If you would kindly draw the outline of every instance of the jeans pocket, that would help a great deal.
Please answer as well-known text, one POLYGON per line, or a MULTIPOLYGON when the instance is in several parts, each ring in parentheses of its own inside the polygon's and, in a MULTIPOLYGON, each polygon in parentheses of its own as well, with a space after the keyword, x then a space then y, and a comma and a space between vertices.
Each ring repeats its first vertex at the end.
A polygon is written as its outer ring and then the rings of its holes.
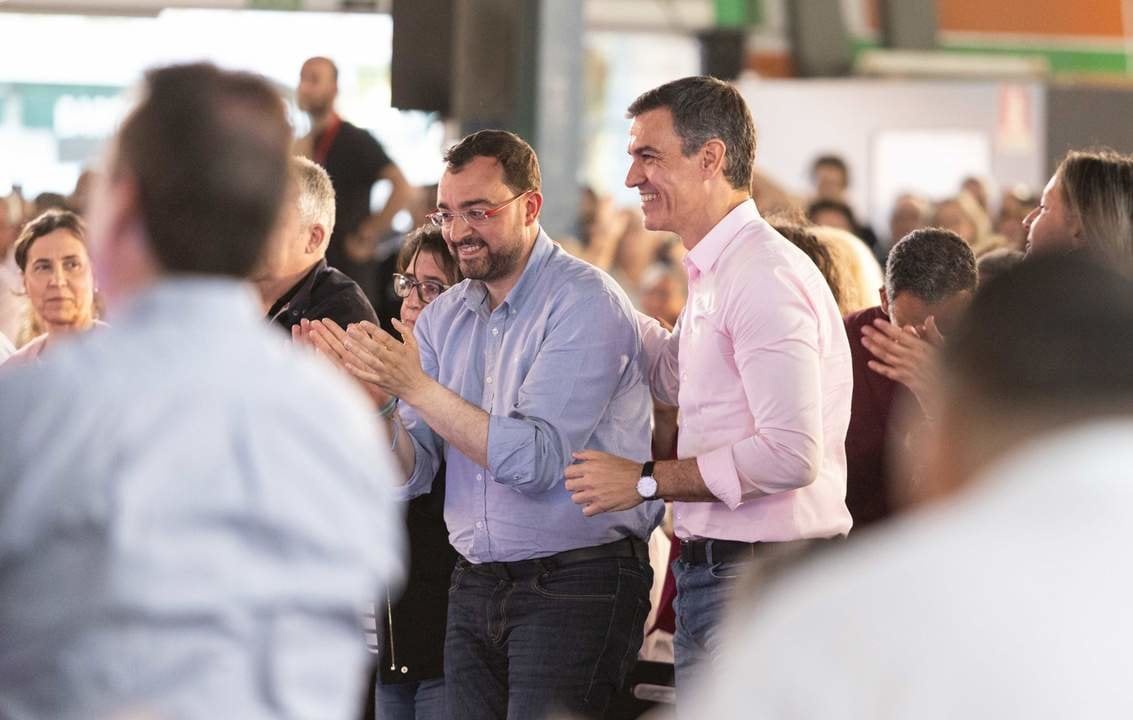
POLYGON ((450 584, 448 591, 450 594, 458 588, 461 580, 468 568, 468 566, 460 562, 458 562, 454 567, 451 577, 450 584))
POLYGON ((532 590, 539 595, 551 599, 589 601, 614 601, 619 583, 618 568, 596 563, 585 563, 551 570, 534 577, 531 582, 532 590))
POLYGON ((728 562, 715 562, 708 567, 709 573, 713 578, 720 580, 733 580, 739 577, 742 573, 744 565, 740 563, 728 562))

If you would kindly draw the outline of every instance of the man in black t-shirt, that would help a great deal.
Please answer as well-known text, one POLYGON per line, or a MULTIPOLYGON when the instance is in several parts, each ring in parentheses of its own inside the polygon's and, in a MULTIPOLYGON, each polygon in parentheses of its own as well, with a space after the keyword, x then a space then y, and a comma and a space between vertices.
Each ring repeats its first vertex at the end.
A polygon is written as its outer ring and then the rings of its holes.
POLYGON ((336 224, 335 195, 329 176, 321 167, 303 157, 293 157, 290 163, 290 179, 288 192, 277 227, 265 247, 263 257, 252 277, 260 294, 266 318, 288 331, 302 320, 330 318, 342 327, 365 320, 378 322, 373 308, 360 287, 343 273, 326 263, 327 241, 336 224))
POLYGON ((297 153, 308 157, 326 169, 333 183, 336 195, 337 225, 327 251, 328 262, 358 282, 373 303, 378 299, 378 280, 373 258, 379 241, 389 234, 393 217, 408 204, 412 196, 412 189, 401 172, 370 133, 342 119, 336 112, 334 106, 338 91, 338 70, 333 61, 324 57, 312 57, 302 67, 297 94, 298 105, 311 119, 311 131, 296 144, 297 153), (386 179, 392 186, 388 200, 379 212, 371 212, 370 200, 373 184, 386 179))

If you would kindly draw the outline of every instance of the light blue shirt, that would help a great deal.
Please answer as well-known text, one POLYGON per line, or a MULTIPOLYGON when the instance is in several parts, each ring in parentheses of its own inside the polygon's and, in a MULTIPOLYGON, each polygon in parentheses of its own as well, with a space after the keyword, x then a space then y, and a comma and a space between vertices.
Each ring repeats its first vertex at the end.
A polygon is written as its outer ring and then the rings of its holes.
POLYGON ((424 371, 465 400, 489 413, 488 467, 479 466, 440 438, 406 405, 400 412, 415 444, 417 461, 408 489, 411 496, 428 491, 443 456, 446 461, 445 517, 453 547, 472 563, 528 559, 611 542, 630 536, 645 539, 659 522, 664 508, 660 501, 644 503, 631 510, 586 518, 564 486, 564 471, 576 450, 594 449, 643 462, 651 457, 652 400, 638 360, 642 350, 635 313, 626 295, 607 274, 568 254, 541 231, 520 279, 501 304, 491 312, 485 284, 469 279, 445 292, 424 309, 415 327, 424 371))
POLYGON ((373 414, 357 389, 327 364, 301 353, 264 323, 250 288, 233 280, 169 280, 137 297, 110 327, 59 345, 38 364, 0 372, 0 717, 9 718, 180 718, 354 718, 366 657, 359 610, 400 573, 401 524, 394 495, 393 462, 373 414))

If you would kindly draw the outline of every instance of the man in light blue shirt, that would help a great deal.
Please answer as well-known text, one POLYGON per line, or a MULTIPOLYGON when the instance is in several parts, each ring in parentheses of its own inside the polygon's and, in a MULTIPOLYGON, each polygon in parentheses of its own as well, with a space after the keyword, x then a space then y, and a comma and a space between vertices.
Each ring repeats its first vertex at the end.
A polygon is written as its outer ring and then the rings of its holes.
POLYGON ((556 710, 583 717, 600 717, 633 663, 641 641, 652 579, 644 542, 661 518, 662 503, 646 501, 629 511, 586 518, 564 487, 563 473, 575 453, 592 448, 646 461, 650 455, 651 398, 638 363, 641 347, 634 310, 624 293, 606 274, 566 253, 541 230, 537 220, 542 203, 538 163, 531 146, 510 132, 484 131, 468 136, 448 152, 432 221, 439 225, 466 279, 427 306, 403 345, 372 327, 351 327, 345 346, 359 356, 360 375, 402 399, 401 416, 391 425, 404 466, 411 468, 410 495, 427 491, 442 460, 447 461, 445 515, 453 545, 462 556, 453 574, 445 652, 447 703, 462 718, 537 718, 556 710))
POLYGON ((284 197, 290 133, 282 101, 263 79, 194 64, 149 73, 143 101, 124 122, 93 200, 88 242, 113 326, 59 345, 39 363, 0 376, 0 718, 353 719, 361 700, 366 656, 358 611, 400 572, 401 526, 394 505, 395 468, 367 402, 337 371, 298 351, 266 324, 246 276, 258 258, 284 197))

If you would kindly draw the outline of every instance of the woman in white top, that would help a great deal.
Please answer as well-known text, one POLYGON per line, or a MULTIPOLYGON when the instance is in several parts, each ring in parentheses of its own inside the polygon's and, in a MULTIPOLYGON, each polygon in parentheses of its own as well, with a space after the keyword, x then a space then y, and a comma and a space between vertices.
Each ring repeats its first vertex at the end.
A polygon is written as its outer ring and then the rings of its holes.
POLYGON ((85 229, 82 219, 73 212, 53 209, 44 213, 27 224, 18 237, 15 247, 15 259, 22 275, 23 286, 38 325, 46 331, 26 344, 5 361, 5 365, 30 362, 37 359, 45 349, 70 333, 87 330, 95 324, 94 284, 92 268, 86 248, 85 229))

